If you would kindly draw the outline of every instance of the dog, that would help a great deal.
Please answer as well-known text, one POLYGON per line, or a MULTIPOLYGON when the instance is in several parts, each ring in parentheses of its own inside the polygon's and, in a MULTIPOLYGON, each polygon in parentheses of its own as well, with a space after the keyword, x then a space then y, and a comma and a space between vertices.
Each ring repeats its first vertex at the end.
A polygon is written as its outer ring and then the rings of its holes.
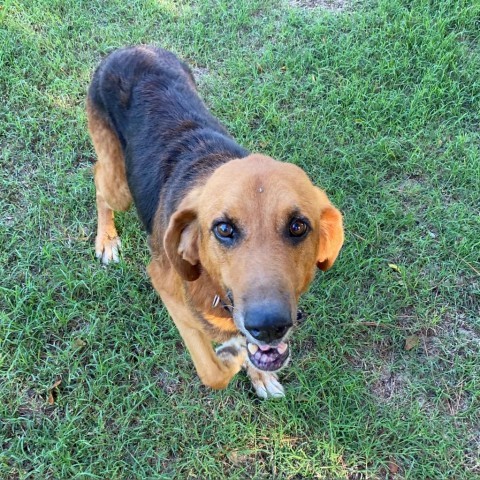
POLYGON ((147 269, 152 283, 168 310, 190 354, 203 385, 222 390, 243 367, 261 398, 284 396, 284 390, 276 373, 289 362, 290 350, 288 340, 297 319, 297 302, 313 279, 316 268, 327 270, 333 265, 343 244, 344 236, 341 213, 332 205, 324 191, 314 186, 302 168, 251 152, 236 143, 224 127, 209 111, 199 96, 191 69, 171 52, 152 46, 134 46, 114 51, 103 60, 95 72, 88 90, 87 103, 88 126, 97 157, 94 172, 98 226, 95 244, 96 256, 105 264, 119 261, 120 241, 114 223, 114 211, 126 211, 133 202, 148 236, 151 260, 147 269))

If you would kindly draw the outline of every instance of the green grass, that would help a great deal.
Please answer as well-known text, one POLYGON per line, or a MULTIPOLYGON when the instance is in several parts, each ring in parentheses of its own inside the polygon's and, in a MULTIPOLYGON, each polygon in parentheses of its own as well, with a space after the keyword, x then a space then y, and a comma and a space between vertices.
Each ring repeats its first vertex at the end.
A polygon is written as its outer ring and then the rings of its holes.
POLYGON ((353 3, 343 12, 303 8, 272 0, 213 1, 133 0, 6 0, 0 12, 0 479, 254 478, 259 479, 480 479, 480 297, 480 47, 480 4, 472 0, 387 0, 353 3), (148 250, 134 210, 117 216, 124 247, 121 264, 104 269, 94 259, 95 206, 91 167, 95 157, 87 134, 84 102, 90 75, 101 57, 118 46, 150 42, 177 52, 200 73, 200 91, 215 113, 244 146, 302 166, 345 213, 346 244, 333 270, 319 275, 301 304, 309 316, 293 341, 294 360, 282 377, 287 393, 285 400, 259 402, 245 376, 238 375, 226 391, 215 392, 202 387, 177 332, 146 277, 148 250), (61 379, 52 405, 48 402, 51 386, 61 379), (419 342, 410 350, 404 349, 407 336, 419 342))

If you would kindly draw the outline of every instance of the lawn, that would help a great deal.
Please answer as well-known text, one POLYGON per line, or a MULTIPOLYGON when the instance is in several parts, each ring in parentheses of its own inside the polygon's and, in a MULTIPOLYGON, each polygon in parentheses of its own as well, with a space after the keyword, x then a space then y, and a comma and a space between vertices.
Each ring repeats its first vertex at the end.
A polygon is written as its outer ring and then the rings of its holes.
POLYGON ((480 3, 475 0, 281 1, 273 0, 4 0, 0 10, 0 474, 2 479, 388 479, 480 479, 480 3), (104 55, 122 45, 150 42, 176 52, 193 67, 202 97, 243 146, 302 166, 318 186, 322 186, 345 215, 346 243, 333 269, 318 276, 300 304, 307 316, 292 342, 293 362, 281 376, 287 393, 284 399, 259 401, 245 375, 240 373, 225 391, 216 392, 201 386, 179 335, 147 278, 148 248, 134 209, 116 217, 123 244, 121 263, 105 268, 96 261, 93 246, 96 223, 92 167, 95 155, 86 130, 85 97, 92 71, 104 55))

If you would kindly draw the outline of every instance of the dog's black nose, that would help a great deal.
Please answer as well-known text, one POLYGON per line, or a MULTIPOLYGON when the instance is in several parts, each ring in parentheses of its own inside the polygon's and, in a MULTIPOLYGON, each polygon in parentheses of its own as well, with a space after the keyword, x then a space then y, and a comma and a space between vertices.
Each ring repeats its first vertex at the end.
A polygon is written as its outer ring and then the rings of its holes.
POLYGON ((283 338, 289 329, 293 324, 291 319, 290 306, 286 305, 282 302, 262 302, 248 306, 245 311, 244 320, 244 325, 246 329, 252 337, 259 341, 269 344, 274 341, 283 338))

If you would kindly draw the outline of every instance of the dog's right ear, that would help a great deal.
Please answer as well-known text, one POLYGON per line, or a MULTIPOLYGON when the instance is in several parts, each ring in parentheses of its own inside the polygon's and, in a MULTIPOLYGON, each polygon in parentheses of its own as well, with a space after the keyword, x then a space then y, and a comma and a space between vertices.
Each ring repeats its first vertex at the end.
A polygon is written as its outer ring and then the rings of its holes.
POLYGON ((199 195, 199 191, 193 190, 182 201, 175 212, 171 217, 163 241, 165 251, 172 265, 181 276, 183 278, 188 281, 193 281, 199 278, 201 271, 201 266, 199 256, 199 227, 197 219, 197 202, 199 195))
POLYGON ((334 263, 342 247, 344 240, 344 233, 342 216, 339 210, 332 205, 323 191, 317 188, 317 190, 322 208, 320 220, 320 236, 319 248, 317 256, 317 267, 324 271, 330 269, 334 263))

